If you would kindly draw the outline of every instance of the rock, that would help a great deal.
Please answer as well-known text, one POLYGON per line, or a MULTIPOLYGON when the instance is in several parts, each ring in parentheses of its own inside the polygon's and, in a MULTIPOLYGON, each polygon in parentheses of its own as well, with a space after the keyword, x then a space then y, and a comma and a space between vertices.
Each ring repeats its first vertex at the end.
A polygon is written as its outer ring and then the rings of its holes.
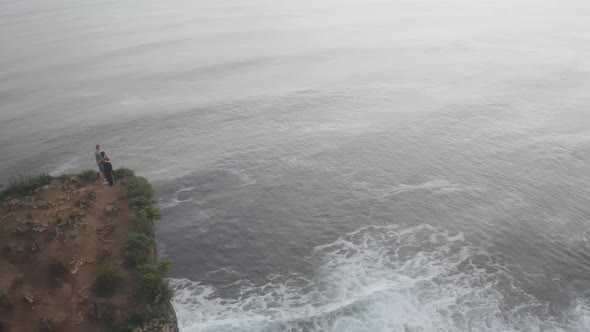
POLYGON ((8 203, 9 206, 12 207, 18 207, 22 205, 22 202, 18 199, 11 199, 8 203))
POLYGON ((38 220, 34 220, 36 221, 33 221, 31 228, 34 232, 40 233, 46 231, 47 227, 46 225, 40 224, 38 220))
POLYGON ((25 293, 24 298, 25 302, 30 303, 28 304, 32 304, 34 303, 34 299, 33 295, 32 295, 29 293, 25 293))

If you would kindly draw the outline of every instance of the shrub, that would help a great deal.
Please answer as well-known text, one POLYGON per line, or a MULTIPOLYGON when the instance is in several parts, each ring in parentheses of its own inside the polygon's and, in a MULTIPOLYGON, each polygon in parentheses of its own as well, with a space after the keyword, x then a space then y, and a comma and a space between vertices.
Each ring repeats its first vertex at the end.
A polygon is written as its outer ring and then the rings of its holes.
POLYGON ((1 197, 6 198, 10 196, 25 196, 31 193, 37 189, 49 184, 52 177, 45 173, 35 175, 23 176, 9 184, 2 192, 1 197))
POLYGON ((64 183, 70 181, 73 176, 74 175, 68 174, 64 174, 60 175, 58 179, 60 180, 60 183, 64 183))
POLYGON ((91 287, 93 292, 97 295, 103 297, 110 297, 118 288, 121 284, 123 279, 113 267, 108 265, 97 269, 96 274, 96 278, 94 282, 91 287))
POLYGON ((57 324, 53 319, 49 318, 45 319, 41 319, 40 324, 41 324, 40 329, 41 332, 53 332, 57 330, 57 324))
POLYGON ((161 219, 161 211, 157 208, 152 205, 149 205, 135 212, 135 223, 136 221, 135 227, 138 232, 141 232, 149 235, 153 234, 153 222, 161 219))
POLYGON ((62 259, 58 258, 54 258, 50 260, 49 271, 50 276, 55 277, 57 277, 61 276, 67 272, 67 269, 62 259))
POLYGON ((133 326, 137 326, 140 327, 149 322, 161 316, 162 316, 161 312, 154 308, 146 306, 139 308, 135 309, 130 312, 128 318, 128 323, 133 326))
POLYGON ((131 170, 127 168, 120 168, 118 169, 113 171, 114 176, 118 179, 127 178, 131 178, 135 176, 135 173, 131 170))
POLYGON ((146 218, 151 221, 155 221, 160 220, 162 216, 161 213, 160 209, 151 205, 147 207, 145 207, 142 211, 141 209, 142 214, 145 214, 146 218))
POLYGON ((124 323, 120 324, 116 324, 109 326, 109 331, 116 332, 134 332, 134 328, 124 323))
POLYGON ((119 214, 119 210, 120 211, 118 206, 114 204, 110 204, 105 207, 105 215, 108 217, 113 217, 119 214))
POLYGON ((128 185, 128 196, 131 207, 142 208, 149 206, 154 202, 155 196, 155 190, 145 177, 134 177, 128 185))
POLYGON ((100 176, 99 172, 93 169, 89 169, 82 172, 78 175, 78 177, 81 183, 90 183, 96 181, 100 176))
POLYGON ((12 301, 9 296, 4 290, 0 290, 0 307, 9 306, 12 304, 12 301))
POLYGON ((158 261, 145 264, 139 266, 139 290, 138 288, 139 297, 149 302, 158 304, 170 301, 173 296, 173 291, 166 278, 167 271, 172 267, 172 263, 168 261, 158 261))
POLYGON ((142 264, 147 263, 150 257, 152 249, 155 243, 153 239, 149 236, 143 233, 132 232, 128 234, 124 247, 124 253, 126 261, 129 265, 136 266, 142 264))
POLYGON ((89 208, 92 204, 92 202, 96 200, 97 196, 96 192, 92 191, 88 191, 83 194, 83 195, 80 200, 76 202, 76 207, 85 208, 89 208))

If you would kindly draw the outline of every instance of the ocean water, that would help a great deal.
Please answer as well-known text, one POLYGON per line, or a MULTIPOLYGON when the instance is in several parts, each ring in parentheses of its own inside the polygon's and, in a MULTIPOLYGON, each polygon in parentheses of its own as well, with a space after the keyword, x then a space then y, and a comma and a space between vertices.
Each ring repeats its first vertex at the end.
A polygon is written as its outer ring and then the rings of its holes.
POLYGON ((590 331, 590 106, 590 2, 579 0, 448 0, 307 0, 129 1, 2 0, 0 8, 0 183, 22 174, 45 171, 55 174, 94 167, 93 146, 100 142, 117 167, 127 166, 150 178, 157 188, 164 217, 156 229, 159 255, 174 262, 170 280, 177 292, 173 302, 183 331, 590 331))

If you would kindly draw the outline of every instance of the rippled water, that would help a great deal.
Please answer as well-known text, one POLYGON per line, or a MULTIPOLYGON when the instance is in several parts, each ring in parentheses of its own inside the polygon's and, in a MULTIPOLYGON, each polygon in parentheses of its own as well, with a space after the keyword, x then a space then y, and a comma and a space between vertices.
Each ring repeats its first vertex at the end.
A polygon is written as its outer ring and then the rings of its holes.
POLYGON ((175 263, 171 281, 176 289, 175 307, 184 331, 590 331, 590 235, 586 228, 590 213, 590 93, 590 4, 585 1, 483 1, 321 0, 317 1, 243 0, 157 2, 150 0, 33 1, 0 1, 0 177, 3 183, 21 173, 48 171, 56 174, 93 167, 93 144, 101 143, 118 166, 127 166, 150 178, 157 186, 165 219, 158 225, 158 252, 175 263))

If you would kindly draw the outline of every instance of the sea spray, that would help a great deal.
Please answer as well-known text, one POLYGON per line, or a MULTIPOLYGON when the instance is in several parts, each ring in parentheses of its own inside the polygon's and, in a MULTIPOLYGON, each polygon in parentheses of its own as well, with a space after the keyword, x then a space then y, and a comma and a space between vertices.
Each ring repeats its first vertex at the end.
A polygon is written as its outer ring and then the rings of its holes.
POLYGON ((496 331, 549 330, 578 331, 588 327, 588 312, 581 299, 561 316, 551 316, 548 303, 526 292, 500 260, 492 254, 468 244, 461 233, 450 234, 427 224, 409 228, 393 226, 379 227, 363 227, 332 242, 316 247, 311 255, 304 258, 316 268, 312 276, 290 275, 274 275, 268 284, 253 285, 245 279, 234 284, 240 295, 232 298, 225 297, 214 287, 184 279, 172 280, 177 294, 174 302, 182 331, 476 331, 496 331))

